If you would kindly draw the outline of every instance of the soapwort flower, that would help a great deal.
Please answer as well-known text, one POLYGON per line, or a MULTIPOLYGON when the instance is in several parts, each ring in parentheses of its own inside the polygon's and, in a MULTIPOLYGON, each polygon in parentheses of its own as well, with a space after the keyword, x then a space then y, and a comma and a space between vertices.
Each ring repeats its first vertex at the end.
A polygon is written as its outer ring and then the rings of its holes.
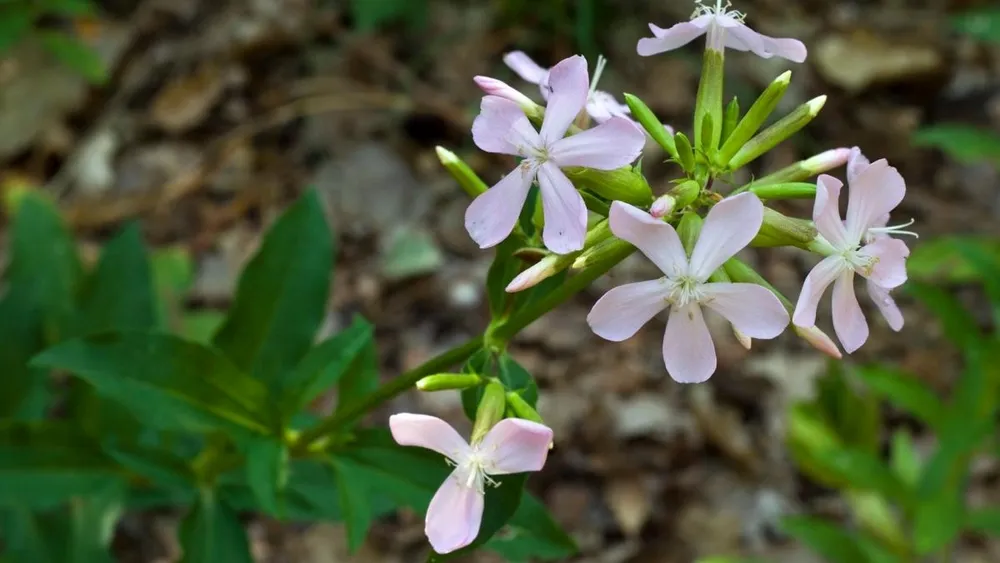
POLYGON ((560 62, 550 71, 549 80, 552 89, 540 131, 536 131, 521 108, 510 100, 496 96, 483 97, 480 113, 472 127, 473 138, 478 147, 488 152, 518 156, 523 159, 515 169, 470 204, 465 215, 466 230, 482 249, 502 242, 512 232, 533 182, 537 177, 544 216, 543 241, 548 249, 560 255, 583 248, 587 225, 587 211, 582 197, 562 171, 562 167, 586 167, 603 170, 613 170, 627 165, 636 159, 645 143, 645 135, 630 120, 614 117, 593 128, 564 138, 565 133, 586 103, 588 92, 588 75, 585 57, 577 55, 560 62))
POLYGON ((807 50, 802 42, 789 38, 774 38, 760 34, 744 24, 745 14, 730 9, 732 3, 716 0, 714 5, 697 2, 697 7, 690 21, 678 23, 668 29, 664 29, 650 23, 649 28, 655 37, 639 39, 637 46, 637 53, 642 56, 650 56, 681 47, 701 36, 707 34, 707 48, 721 53, 726 48, 741 51, 750 51, 765 59, 777 56, 800 64, 806 59, 807 50))
POLYGON ((478 443, 469 445, 446 421, 432 416, 404 413, 390 416, 389 425, 394 440, 401 445, 422 447, 444 455, 455 468, 433 496, 426 513, 425 532, 431 545, 436 552, 443 554, 454 551, 472 543, 478 535, 484 510, 486 485, 497 485, 490 476, 537 471, 544 466, 552 439, 552 430, 544 425, 526 420, 509 418, 499 421, 478 443))
POLYGON ((753 193, 745 193, 720 201, 709 211, 689 260, 677 233, 673 227, 630 205, 615 201, 612 205, 609 220, 614 235, 632 244, 658 266, 665 276, 659 279, 625 285, 612 289, 597 301, 586 319, 596 334, 610 341, 622 341, 631 337, 660 311, 670 308, 662 349, 666 369, 674 380, 684 383, 704 382, 714 373, 717 363, 713 341, 703 317, 702 305, 724 316, 739 332, 750 338, 769 339, 778 336, 788 324, 788 314, 778 298, 769 290, 757 284, 708 282, 709 277, 730 258, 749 244, 761 227, 763 220, 763 205, 753 193))

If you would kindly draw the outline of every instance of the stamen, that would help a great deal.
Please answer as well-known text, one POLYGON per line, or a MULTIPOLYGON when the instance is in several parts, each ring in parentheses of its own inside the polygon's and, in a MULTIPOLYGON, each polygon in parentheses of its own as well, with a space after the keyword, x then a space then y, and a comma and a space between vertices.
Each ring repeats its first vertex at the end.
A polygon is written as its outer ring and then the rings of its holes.
POLYGON ((915 232, 903 230, 905 228, 915 223, 915 220, 911 218, 911 220, 903 224, 893 226, 870 228, 868 230, 869 239, 873 238, 871 234, 883 234, 888 235, 893 234, 905 236, 911 236, 915 238, 919 238, 919 235, 915 232))
POLYGON ((597 61, 594 73, 591 82, 589 92, 589 96, 592 96, 596 90, 598 83, 607 64, 607 59, 603 55, 599 55, 597 61))
POLYGON ((743 12, 736 10, 730 10, 732 3, 727 0, 724 5, 722 0, 716 0, 715 5, 705 5, 703 0, 696 0, 696 8, 690 19, 694 19, 700 16, 707 15, 724 16, 728 16, 741 23, 745 20, 746 16, 743 12))

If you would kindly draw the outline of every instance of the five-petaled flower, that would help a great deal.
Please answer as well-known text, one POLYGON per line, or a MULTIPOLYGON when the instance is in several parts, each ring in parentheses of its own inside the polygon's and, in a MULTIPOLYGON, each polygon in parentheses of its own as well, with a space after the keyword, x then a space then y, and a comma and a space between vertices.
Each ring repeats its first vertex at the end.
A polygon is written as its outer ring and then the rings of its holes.
POLYGON ((905 194, 905 182, 897 170, 882 159, 870 164, 855 147, 849 160, 847 177, 850 189, 846 220, 842 222, 838 206, 842 182, 828 175, 818 177, 813 216, 818 233, 816 249, 827 256, 813 268, 806 278, 793 315, 794 325, 811 327, 815 322, 818 302, 828 286, 833 282, 832 313, 834 328, 838 338, 848 354, 863 346, 869 335, 867 322, 856 297, 853 283, 855 272, 868 279, 868 292, 892 328, 897 331, 902 328, 903 318, 889 294, 890 290, 903 284, 907 278, 905 263, 910 251, 902 241, 889 237, 890 233, 914 235, 898 227, 885 227, 889 214, 902 200, 905 194))
POLYGON ((789 38, 774 38, 758 33, 743 23, 745 15, 738 11, 729 11, 731 5, 728 1, 723 5, 722 0, 716 0, 714 6, 699 4, 690 21, 678 23, 666 30, 653 24, 648 24, 655 37, 640 39, 637 45, 637 53, 642 56, 649 56, 679 48, 707 33, 707 48, 720 53, 726 48, 742 51, 750 51, 763 58, 770 58, 776 56, 801 64, 807 57, 807 49, 802 42, 789 38))
POLYGON ((582 249, 587 227, 587 211, 583 199, 560 168, 578 166, 604 170, 613 170, 629 164, 638 157, 645 142, 645 135, 629 120, 615 116, 594 128, 563 138, 566 132, 587 101, 589 87, 586 59, 578 55, 564 60, 551 69, 548 80, 552 89, 540 132, 536 131, 521 108, 515 103, 499 96, 485 96, 472 130, 475 143, 484 151, 523 157, 522 163, 489 190, 476 198, 466 210, 465 228, 482 249, 491 247, 503 241, 514 229, 532 183, 537 177, 544 217, 543 242, 553 253, 564 254, 582 249))
POLYGON ((596 334, 611 341, 621 341, 631 337, 660 311, 670 309, 662 350, 667 371, 677 382, 688 383, 704 382, 715 372, 717 362, 713 342, 703 317, 701 306, 706 306, 725 317, 738 331, 750 338, 769 339, 778 336, 788 324, 788 314, 778 298, 769 290, 756 284, 708 282, 709 277, 728 260, 749 244, 761 227, 763 220, 763 205, 754 194, 745 193, 720 201, 708 213, 689 260, 678 235, 672 226, 630 205, 617 201, 612 204, 609 219, 614 235, 632 244, 656 264, 666 276, 660 279, 624 285, 611 290, 597 301, 586 320, 596 334))
POLYGON ((423 447, 444 455, 455 468, 430 501, 425 518, 425 532, 431 545, 436 552, 443 554, 454 551, 472 543, 478 535, 484 510, 486 484, 496 484, 489 476, 538 471, 544 466, 552 439, 552 431, 544 425, 521 419, 504 419, 497 423, 478 444, 468 444, 447 422, 432 416, 405 413, 390 416, 389 424, 394 440, 401 445, 423 447))

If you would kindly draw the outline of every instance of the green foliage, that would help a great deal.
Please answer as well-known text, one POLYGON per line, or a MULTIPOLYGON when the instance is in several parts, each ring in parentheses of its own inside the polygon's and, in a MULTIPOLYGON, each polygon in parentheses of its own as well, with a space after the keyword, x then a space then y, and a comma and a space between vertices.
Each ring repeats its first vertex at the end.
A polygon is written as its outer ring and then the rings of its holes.
POLYGON ((250 553, 249 545, 245 531, 235 511, 219 499, 214 491, 207 489, 201 491, 197 502, 180 524, 178 534, 183 552, 182 563, 252 563, 253 559, 250 553))
POLYGON ((953 16, 951 21, 954 28, 959 32, 981 41, 993 43, 1000 43, 1000 8, 994 7, 986 7, 953 16))
POLYGON ((25 39, 35 38, 44 49, 58 61, 81 75, 93 84, 102 85, 108 80, 107 68, 98 53, 72 35, 58 31, 38 27, 39 22, 45 18, 60 17, 71 18, 96 16, 95 5, 89 0, 9 0, 0 4, 0 54, 25 39))
POLYGON ((916 146, 936 148, 953 158, 961 162, 970 163, 984 161, 1000 164, 1000 135, 992 131, 967 125, 955 124, 941 124, 922 128, 914 133, 913 141, 916 146))
POLYGON ((426 0, 350 0, 350 8, 355 28, 364 32, 369 32, 387 24, 401 22, 406 22, 415 27, 421 26, 426 17, 428 8, 426 0))

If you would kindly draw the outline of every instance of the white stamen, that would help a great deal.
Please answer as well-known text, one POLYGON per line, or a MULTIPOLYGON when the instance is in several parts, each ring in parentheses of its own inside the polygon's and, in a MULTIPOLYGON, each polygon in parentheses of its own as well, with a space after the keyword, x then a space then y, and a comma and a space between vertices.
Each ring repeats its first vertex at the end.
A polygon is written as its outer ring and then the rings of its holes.
POLYGON ((905 236, 911 236, 915 238, 919 238, 919 235, 915 232, 903 230, 905 228, 915 223, 914 219, 913 219, 903 224, 893 226, 869 228, 866 234, 869 241, 874 238, 874 235, 884 234, 885 235, 889 235, 893 234, 905 236))
POLYGON ((743 12, 736 10, 729 10, 732 6, 731 2, 727 0, 724 5, 722 0, 716 0, 714 5, 707 5, 701 0, 696 0, 696 8, 690 19, 694 19, 703 15, 728 16, 739 22, 743 22, 746 16, 743 12))
POLYGON ((460 473, 457 477, 462 485, 470 489, 474 489, 480 494, 485 494, 485 486, 488 485, 496 487, 500 484, 488 475, 488 472, 492 470, 493 466, 488 457, 478 450, 478 447, 473 446, 473 449, 458 465, 460 473))
POLYGON ((588 96, 592 96, 596 90, 599 81, 607 64, 607 59, 603 55, 599 55, 597 61, 594 73, 591 82, 588 96))
POLYGON ((666 298, 667 302, 676 307, 683 307, 691 303, 701 302, 704 298, 704 294, 701 288, 701 283, 696 278, 686 275, 679 277, 665 280, 670 286, 669 292, 666 298))

